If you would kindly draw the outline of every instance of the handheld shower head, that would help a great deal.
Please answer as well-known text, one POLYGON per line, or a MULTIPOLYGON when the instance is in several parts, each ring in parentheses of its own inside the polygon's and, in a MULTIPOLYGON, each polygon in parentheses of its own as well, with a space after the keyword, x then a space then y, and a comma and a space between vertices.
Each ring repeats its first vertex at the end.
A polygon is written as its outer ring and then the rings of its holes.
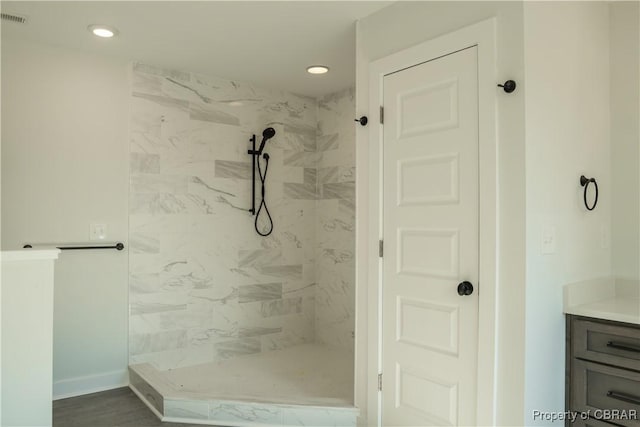
POLYGON ((267 127, 263 132, 263 138, 259 149, 258 152, 261 153, 264 147, 266 142, 274 136, 275 136, 276 132, 274 128, 270 127, 267 127))
POLYGON ((274 128, 270 127, 267 127, 263 132, 263 139, 266 140, 270 139, 274 136, 276 132, 274 128))

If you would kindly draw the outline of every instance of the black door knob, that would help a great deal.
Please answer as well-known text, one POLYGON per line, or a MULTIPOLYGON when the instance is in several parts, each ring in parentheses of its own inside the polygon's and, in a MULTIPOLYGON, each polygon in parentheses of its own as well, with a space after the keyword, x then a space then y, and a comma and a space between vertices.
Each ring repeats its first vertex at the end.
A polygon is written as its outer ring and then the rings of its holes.
POLYGON ((512 93, 516 88, 516 82, 513 80, 508 80, 503 84, 499 84, 496 86, 501 87, 502 87, 505 92, 508 93, 512 93))
POLYGON ((463 281, 458 285, 457 290, 458 294, 461 296, 467 296, 472 294, 474 289, 473 284, 468 281, 463 281))

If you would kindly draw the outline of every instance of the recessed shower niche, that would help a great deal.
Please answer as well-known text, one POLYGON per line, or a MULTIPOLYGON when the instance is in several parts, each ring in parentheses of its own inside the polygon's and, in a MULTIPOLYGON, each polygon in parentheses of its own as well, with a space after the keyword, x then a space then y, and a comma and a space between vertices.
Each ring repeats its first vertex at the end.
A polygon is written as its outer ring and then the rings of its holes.
MULTIPOLYGON (((354 296, 355 141, 354 90, 350 88, 315 99, 220 78, 133 64, 130 131, 130 285, 129 358, 132 388, 165 420, 191 420, 228 425, 269 424, 299 425, 309 418, 327 425, 355 425, 357 412, 353 406, 354 296), (265 181, 265 200, 273 221, 273 231, 268 237, 257 234, 252 213, 252 138, 255 134, 258 144, 268 126, 276 130, 263 149, 269 156, 268 176, 265 181)), ((256 175, 256 210, 261 202, 261 183, 256 175)))

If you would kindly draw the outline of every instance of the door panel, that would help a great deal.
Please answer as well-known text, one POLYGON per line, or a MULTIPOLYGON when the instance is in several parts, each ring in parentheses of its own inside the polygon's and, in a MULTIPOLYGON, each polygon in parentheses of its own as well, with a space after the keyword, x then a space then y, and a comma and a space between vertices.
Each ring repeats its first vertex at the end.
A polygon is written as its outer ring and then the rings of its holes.
POLYGON ((458 178, 458 153, 448 153, 442 155, 423 157, 415 159, 403 160, 398 161, 398 197, 397 206, 435 204, 457 203, 459 199, 458 192, 459 187, 458 178))
POLYGON ((383 391, 383 426, 472 425, 476 423, 478 307, 478 251, 479 237, 478 214, 478 115, 477 48, 473 47, 383 77, 385 120, 383 134, 383 237, 386 245, 383 263, 383 391), (457 285, 466 280, 474 285, 474 293, 468 296, 458 296, 457 285))

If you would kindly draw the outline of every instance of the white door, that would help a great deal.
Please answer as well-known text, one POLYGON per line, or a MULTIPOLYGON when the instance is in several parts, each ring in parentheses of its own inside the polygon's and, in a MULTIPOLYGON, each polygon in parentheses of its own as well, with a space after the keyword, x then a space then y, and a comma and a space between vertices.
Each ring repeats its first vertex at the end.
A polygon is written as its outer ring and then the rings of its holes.
POLYGON ((384 97, 383 152, 383 233, 384 243, 382 297, 382 373, 382 421, 385 426, 476 425, 478 313, 479 204, 477 47, 472 47, 385 76, 383 84, 384 97), (458 284, 469 281, 475 289, 471 295, 458 295, 458 284))

